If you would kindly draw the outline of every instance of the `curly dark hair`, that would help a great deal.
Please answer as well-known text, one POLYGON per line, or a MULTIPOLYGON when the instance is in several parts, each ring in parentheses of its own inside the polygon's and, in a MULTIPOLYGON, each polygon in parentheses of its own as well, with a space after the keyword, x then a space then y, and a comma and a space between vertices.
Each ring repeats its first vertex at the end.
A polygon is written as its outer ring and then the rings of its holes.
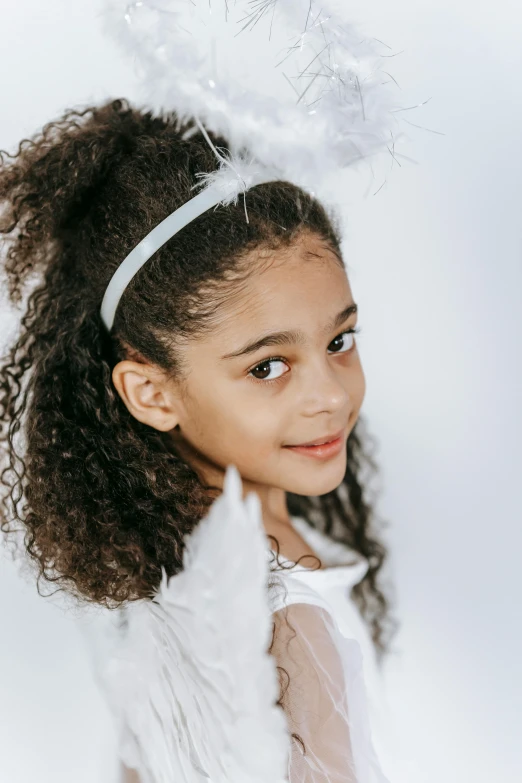
MULTIPOLYGON (((245 255, 255 248, 277 249, 291 246, 303 231, 313 231, 340 254, 340 237, 334 221, 319 202, 286 180, 257 185, 247 192, 249 221, 245 221, 243 200, 205 212, 167 242, 136 274, 123 294, 109 335, 98 312, 106 286, 119 263, 152 228, 193 196, 198 173, 215 170, 217 159, 195 123, 181 123, 174 112, 158 114, 134 108, 123 98, 80 110, 70 109, 31 138, 22 140, 15 156, 0 150, 0 221, 7 289, 11 302, 19 307, 26 287, 35 282, 27 299, 17 339, 2 358, 0 388, 0 438, 3 445, 1 527, 4 533, 24 532, 23 547, 38 572, 38 592, 41 577, 80 599, 116 609, 131 601, 153 596, 161 580, 161 566, 172 576, 182 569, 183 539, 206 513, 216 494, 178 454, 169 434, 145 425, 132 416, 112 384, 111 372, 117 362, 138 354, 176 378, 182 371, 171 337, 203 335, 221 294, 225 298, 245 255)), ((317 498, 287 494, 288 509, 334 538, 347 544, 369 560, 368 572, 352 593, 370 627, 379 660, 387 650, 384 636, 391 603, 379 586, 379 572, 388 554, 377 534, 373 509, 362 487, 360 472, 364 466, 377 470, 371 455, 363 447, 364 423, 360 416, 347 441, 347 472, 339 488, 317 498)), ((208 133, 216 147, 227 148, 227 139, 208 133)))

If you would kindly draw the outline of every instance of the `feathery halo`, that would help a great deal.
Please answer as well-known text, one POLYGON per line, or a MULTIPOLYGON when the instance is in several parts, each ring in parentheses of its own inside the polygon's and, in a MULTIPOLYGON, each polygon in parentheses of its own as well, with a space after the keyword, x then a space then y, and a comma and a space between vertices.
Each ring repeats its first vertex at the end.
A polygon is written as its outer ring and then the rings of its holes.
MULTIPOLYGON (((381 69, 385 44, 360 34, 355 26, 345 21, 341 10, 332 10, 332 0, 324 0, 320 5, 314 0, 237 0, 233 6, 226 0, 140 0, 130 3, 125 0, 108 0, 103 22, 105 28, 134 59, 148 104, 174 108, 183 124, 198 116, 209 130, 228 139, 232 158, 249 150, 257 163, 278 171, 281 179, 288 179, 319 198, 324 183, 342 169, 353 166, 383 150, 396 159, 395 145, 404 134, 395 134, 399 121, 389 74, 381 69), (257 36, 263 45, 255 46, 257 36)), ((207 186, 213 181, 211 175, 204 181, 207 186)))

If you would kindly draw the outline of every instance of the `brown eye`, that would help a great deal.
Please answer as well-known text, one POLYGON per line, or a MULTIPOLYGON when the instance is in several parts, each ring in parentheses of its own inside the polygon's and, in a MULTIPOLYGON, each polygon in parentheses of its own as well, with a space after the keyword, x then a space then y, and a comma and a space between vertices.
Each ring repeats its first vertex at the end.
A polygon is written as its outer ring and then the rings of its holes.
POLYGON ((251 374, 255 373, 260 372, 260 376, 256 375, 252 376, 259 380, 263 380, 268 381, 275 380, 283 375, 283 371, 269 378, 267 374, 265 374, 270 372, 271 365, 276 364, 284 365, 283 361, 277 358, 272 358, 264 361, 258 365, 250 371, 251 374))
POLYGON ((332 351, 335 353, 346 353, 351 351, 355 346, 355 340, 353 335, 360 332, 360 328, 353 328, 345 331, 339 335, 334 339, 330 345, 336 344, 340 349, 332 351), (347 341, 349 343, 347 347, 345 346, 346 340, 345 335, 352 335, 351 339, 347 341))

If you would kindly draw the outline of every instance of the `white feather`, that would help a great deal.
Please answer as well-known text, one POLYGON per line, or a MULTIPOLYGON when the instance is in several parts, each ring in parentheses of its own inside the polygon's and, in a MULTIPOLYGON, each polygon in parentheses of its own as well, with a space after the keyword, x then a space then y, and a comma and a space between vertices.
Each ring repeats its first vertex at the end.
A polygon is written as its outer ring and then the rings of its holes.
POLYGON ((269 562, 258 497, 251 492, 243 502, 240 475, 233 464, 227 468, 223 492, 186 541, 182 572, 168 579, 164 570, 161 584, 153 601, 143 600, 129 604, 126 625, 109 640, 105 639, 95 669, 119 725, 122 761, 139 771, 141 783, 194 783, 206 780, 212 783, 283 783, 286 777, 290 741, 285 714, 276 704, 280 692, 275 661, 267 651, 270 645, 272 628, 267 589, 269 562))
MULTIPOLYGON (((259 164, 251 154, 248 158, 241 154, 231 154, 227 151, 221 152, 217 150, 198 118, 196 121, 207 142, 216 154, 220 164, 218 168, 211 172, 199 172, 195 175, 200 181, 190 189, 214 187, 222 196, 220 204, 227 205, 233 202, 236 203, 240 192, 244 193, 255 184, 279 178, 277 171, 259 164)), ((245 203, 245 211, 248 223, 248 216, 245 203)))
POLYGON ((143 0, 129 4, 126 0, 107 0, 102 21, 107 32, 118 40, 138 68, 147 105, 174 108, 183 121, 199 116, 207 128, 228 138, 232 152, 249 149, 260 163, 280 171, 280 176, 320 196, 324 180, 386 148, 392 156, 399 154, 391 149, 400 137, 398 107, 388 84, 394 81, 381 68, 390 47, 362 34, 331 7, 332 0, 238 0, 233 5, 227 0, 143 0), (255 45, 255 35, 262 37, 262 46, 255 45))

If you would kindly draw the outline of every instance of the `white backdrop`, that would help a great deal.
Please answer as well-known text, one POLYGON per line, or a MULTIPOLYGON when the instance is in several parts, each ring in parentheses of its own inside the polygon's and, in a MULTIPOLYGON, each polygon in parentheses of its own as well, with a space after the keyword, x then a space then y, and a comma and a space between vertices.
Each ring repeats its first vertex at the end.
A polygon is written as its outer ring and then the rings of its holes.
MULTIPOLYGON (((368 384, 364 411, 378 440, 383 492, 377 511, 392 524, 387 530, 401 628, 386 668, 390 700, 409 749, 406 779, 391 783, 518 783, 522 778, 522 615, 520 607, 521 489, 521 293, 522 55, 522 14, 515 0, 498 0, 493 9, 485 2, 396 0, 352 3, 354 22, 401 54, 390 59, 389 70, 415 104, 431 99, 410 120, 445 135, 414 130, 406 153, 419 163, 395 165, 379 194, 363 198, 362 176, 346 188, 347 237, 344 251, 363 330, 359 343, 368 384)), ((18 575, 16 565, 3 558, 0 573, 0 780, 4 783, 114 783, 116 768, 111 718, 93 680, 79 633, 70 617, 18 575)), ((99 0, 2 2, 0 148, 14 153, 19 142, 71 106, 137 94, 131 67, 99 32, 99 0)), ((0 326, 2 334, 14 323, 4 306, 0 326)))

